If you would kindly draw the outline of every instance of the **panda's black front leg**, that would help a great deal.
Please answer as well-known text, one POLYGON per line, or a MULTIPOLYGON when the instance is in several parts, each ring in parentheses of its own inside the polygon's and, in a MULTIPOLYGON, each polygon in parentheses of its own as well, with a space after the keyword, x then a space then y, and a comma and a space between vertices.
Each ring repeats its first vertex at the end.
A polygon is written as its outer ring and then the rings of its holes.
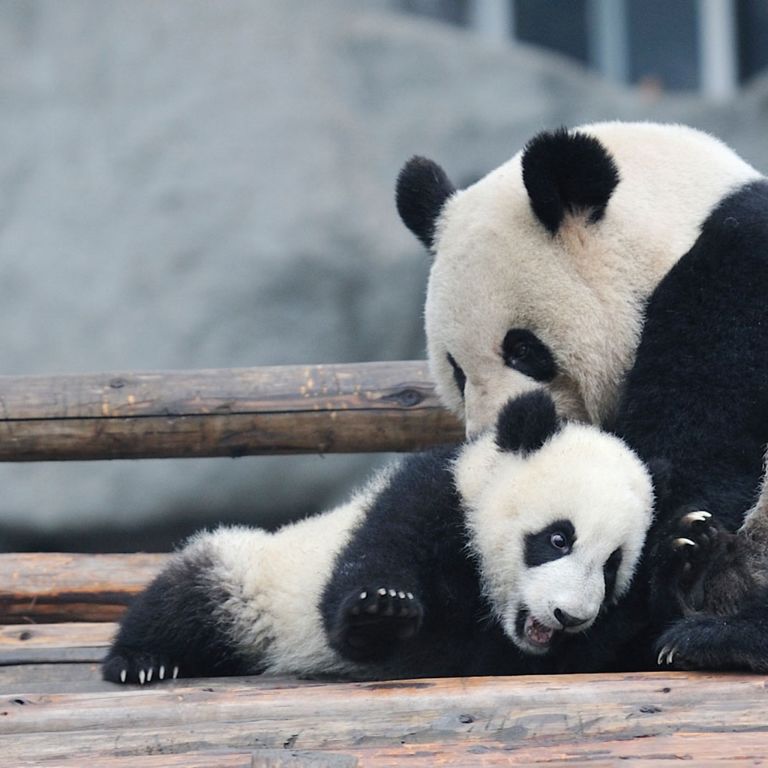
POLYGON ((377 582, 350 591, 342 597, 332 616, 327 616, 326 624, 331 645, 345 657, 355 661, 371 661, 382 660, 392 655, 401 643, 411 640, 419 633, 425 611, 419 596, 409 589, 402 589, 400 582, 391 581, 385 586, 377 586, 377 582))

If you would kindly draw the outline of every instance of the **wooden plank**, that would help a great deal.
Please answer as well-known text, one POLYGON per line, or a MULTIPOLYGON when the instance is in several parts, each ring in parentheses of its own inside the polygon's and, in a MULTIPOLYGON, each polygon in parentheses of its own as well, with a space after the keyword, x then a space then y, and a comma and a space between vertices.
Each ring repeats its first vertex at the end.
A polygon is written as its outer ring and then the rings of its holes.
POLYGON ((609 760, 614 756, 641 756, 650 739, 659 739, 659 756, 708 755, 707 750, 718 750, 724 756, 745 759, 765 754, 768 747, 765 718, 768 690, 764 676, 663 673, 460 679, 334 684, 281 682, 273 686, 243 678, 175 682, 160 686, 81 694, 17 694, 0 697, 0 752, 9 761, 37 758, 92 760, 104 755, 120 757, 217 749, 280 749, 339 752, 363 757, 371 750, 385 750, 382 755, 420 753, 423 765, 435 764, 431 750, 449 746, 492 766, 516 754, 518 765, 533 760, 557 762, 577 753, 584 761, 609 760), (496 749, 499 760, 490 759, 496 749))
POLYGON ((227 456, 273 454, 412 450, 462 439, 462 427, 437 401, 425 361, 398 362, 140 373, 18 377, 0 376, 0 461, 227 456))
POLYGON ((8 553, 0 556, 0 624, 6 624, 81 621, 89 622, 114 621, 122 614, 130 601, 160 570, 169 557, 164 554, 121 554, 95 555, 48 553, 8 553))

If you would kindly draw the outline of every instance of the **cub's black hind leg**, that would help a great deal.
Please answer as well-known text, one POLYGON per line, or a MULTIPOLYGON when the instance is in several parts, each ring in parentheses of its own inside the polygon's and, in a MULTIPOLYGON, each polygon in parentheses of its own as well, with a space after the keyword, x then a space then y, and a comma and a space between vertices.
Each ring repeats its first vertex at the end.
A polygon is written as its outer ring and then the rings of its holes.
POLYGON ((412 638, 418 633, 423 617, 423 607, 418 596, 410 591, 391 586, 377 586, 353 590, 340 601, 333 617, 326 623, 330 644, 347 658, 357 661, 370 661, 383 659, 390 655, 399 644, 412 638))
POLYGON ((226 596, 221 588, 217 588, 211 576, 211 563, 203 552, 180 554, 135 600, 126 613, 102 667, 103 679, 117 683, 148 684, 178 677, 192 677, 243 674, 250 671, 238 657, 226 635, 219 609, 226 596))

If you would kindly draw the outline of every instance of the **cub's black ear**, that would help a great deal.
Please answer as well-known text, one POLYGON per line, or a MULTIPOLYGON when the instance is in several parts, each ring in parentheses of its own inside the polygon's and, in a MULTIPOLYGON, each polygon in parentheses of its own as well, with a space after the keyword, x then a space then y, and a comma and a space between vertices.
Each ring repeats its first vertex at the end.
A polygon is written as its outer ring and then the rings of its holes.
POLYGON ((446 201, 456 190, 441 167, 429 159, 416 156, 408 161, 399 173, 396 188, 396 202, 399 215, 407 227, 429 249, 433 249, 436 221, 446 201))
POLYGON ((618 170, 612 157, 598 139, 579 132, 569 132, 565 127, 552 132, 540 132, 525 147, 522 159, 523 182, 528 193, 531 206, 536 216, 553 236, 560 227, 566 212, 588 211, 591 224, 599 221, 603 216, 609 200, 620 179, 618 170))
POLYGON ((496 434, 496 443, 501 450, 527 454, 537 450, 553 435, 559 430, 560 426, 552 398, 545 390, 541 389, 527 393, 509 401, 502 409, 497 419, 496 434))

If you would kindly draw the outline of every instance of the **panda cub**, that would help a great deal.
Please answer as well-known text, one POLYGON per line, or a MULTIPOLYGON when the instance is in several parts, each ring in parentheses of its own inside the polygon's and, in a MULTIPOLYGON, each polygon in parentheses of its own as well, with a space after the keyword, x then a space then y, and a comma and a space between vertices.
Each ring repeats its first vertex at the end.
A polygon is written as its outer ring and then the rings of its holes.
POLYGON ((247 528, 228 528, 196 535, 129 608, 102 668, 105 680, 142 684, 173 677, 268 673, 373 678, 527 672, 547 668, 536 663, 557 654, 556 649, 591 626, 602 609, 627 590, 640 555, 653 510, 653 487, 647 468, 621 440, 588 425, 559 422, 550 396, 535 391, 510 402, 501 411, 495 429, 464 445, 413 455, 377 479, 345 505, 270 533, 247 528))

